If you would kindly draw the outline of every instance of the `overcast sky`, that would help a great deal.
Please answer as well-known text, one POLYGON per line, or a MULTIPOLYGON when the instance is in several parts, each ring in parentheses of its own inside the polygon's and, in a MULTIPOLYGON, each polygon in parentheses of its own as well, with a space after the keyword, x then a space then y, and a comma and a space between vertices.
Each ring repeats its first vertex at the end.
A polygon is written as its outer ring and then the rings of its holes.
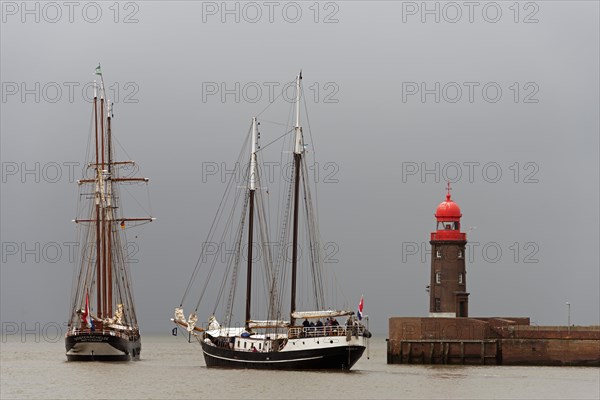
POLYGON ((445 195, 445 178, 453 181, 452 197, 461 207, 470 245, 467 266, 471 316, 528 316, 539 325, 567 324, 567 301, 571 304, 571 322, 582 325, 599 324, 599 3, 586 1, 487 2, 462 3, 422 2, 370 1, 235 3, 181 1, 110 2, 62 4, 2 2, 1 49, 2 112, 1 121, 2 188, 1 193, 1 322, 33 325, 67 320, 73 268, 69 255, 70 243, 75 242, 76 182, 85 158, 91 107, 85 91, 99 60, 115 105, 115 135, 149 180, 153 215, 159 220, 127 234, 134 243, 133 286, 142 331, 168 332, 173 308, 178 305, 224 188, 220 175, 234 161, 250 122, 302 67, 311 129, 318 150, 320 230, 323 240, 337 246, 330 263, 354 308, 362 293, 373 330, 386 333, 388 317, 428 315, 429 235, 435 226, 434 211, 445 195), (206 173, 216 165, 217 174, 206 173))

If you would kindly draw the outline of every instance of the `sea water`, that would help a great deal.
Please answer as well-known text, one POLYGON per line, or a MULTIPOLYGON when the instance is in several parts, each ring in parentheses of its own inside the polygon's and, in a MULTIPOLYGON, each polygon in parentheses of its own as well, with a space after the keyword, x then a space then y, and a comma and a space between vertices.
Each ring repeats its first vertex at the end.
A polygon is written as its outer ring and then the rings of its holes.
POLYGON ((190 343, 182 336, 143 334, 142 339, 142 360, 135 362, 103 363, 99 362, 66 362, 64 340, 48 341, 23 340, 18 337, 3 337, 0 355, 0 398, 52 399, 69 398, 94 399, 104 398, 127 399, 171 399, 188 398, 221 399, 431 399, 437 398, 484 399, 600 399, 600 368, 588 367, 544 367, 387 365, 385 336, 373 336, 369 349, 350 372, 296 371, 270 371, 206 369, 200 346, 195 340, 190 343))

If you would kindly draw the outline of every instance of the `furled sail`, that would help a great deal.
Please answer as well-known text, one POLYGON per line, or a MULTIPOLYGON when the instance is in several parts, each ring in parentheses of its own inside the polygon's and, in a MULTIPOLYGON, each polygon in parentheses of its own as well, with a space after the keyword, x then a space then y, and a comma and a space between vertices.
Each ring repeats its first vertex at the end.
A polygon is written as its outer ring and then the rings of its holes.
POLYGON ((175 315, 174 320, 175 322, 186 323, 187 325, 187 322, 183 312, 183 309, 181 308, 176 308, 175 311, 175 315))
POLYGON ((290 322, 288 321, 276 320, 252 320, 250 321, 249 322, 249 327, 252 328, 286 328, 290 326, 290 322))
POLYGON ((213 330, 207 330, 206 333, 211 336, 216 337, 240 337, 245 330, 246 332, 245 328, 241 327, 231 327, 229 328, 225 327, 221 327, 221 328, 213 330))
POLYGON ((318 318, 335 317, 339 317, 353 315, 355 311, 333 310, 323 310, 319 311, 297 311, 292 313, 292 317, 296 319, 309 318, 318 318))
POLYGON ((198 318, 195 313, 191 313, 189 319, 186 320, 185 316, 183 312, 183 309, 179 307, 175 309, 175 314, 173 319, 172 317, 173 322, 185 328, 189 332, 197 331, 202 332, 205 330, 196 326, 198 318))
POLYGON ((194 329, 198 319, 198 317, 196 313, 191 313, 188 319, 187 324, 187 328, 188 332, 192 332, 194 329))
POLYGON ((208 330, 217 330, 221 328, 221 326, 219 322, 216 319, 214 315, 212 315, 209 319, 209 321, 208 330))

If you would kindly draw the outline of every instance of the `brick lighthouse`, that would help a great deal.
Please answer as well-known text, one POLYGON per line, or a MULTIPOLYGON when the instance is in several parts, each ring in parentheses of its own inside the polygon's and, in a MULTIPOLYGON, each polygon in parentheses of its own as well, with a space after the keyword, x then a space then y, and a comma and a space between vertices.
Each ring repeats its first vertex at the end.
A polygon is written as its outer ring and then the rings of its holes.
POLYGON ((436 231, 431 233, 431 238, 430 242, 432 251, 431 271, 429 291, 430 297, 429 317, 468 317, 468 298, 469 294, 466 289, 465 248, 467 242, 466 233, 460 232, 460 220, 462 216, 459 206, 451 199, 450 190, 450 184, 448 181, 446 200, 438 205, 435 215, 437 223, 436 231))
POLYGON ((387 364, 396 364, 529 365, 559 365, 600 366, 600 326, 577 327, 565 326, 531 326, 530 317, 468 317, 468 300, 469 294, 466 290, 465 247, 467 242, 466 233, 461 232, 460 221, 462 216, 460 208, 451 198, 448 182, 446 200, 437 207, 435 214, 437 224, 436 231, 432 232, 430 241, 432 252, 429 292, 430 304, 429 317, 390 317, 387 344, 387 364))

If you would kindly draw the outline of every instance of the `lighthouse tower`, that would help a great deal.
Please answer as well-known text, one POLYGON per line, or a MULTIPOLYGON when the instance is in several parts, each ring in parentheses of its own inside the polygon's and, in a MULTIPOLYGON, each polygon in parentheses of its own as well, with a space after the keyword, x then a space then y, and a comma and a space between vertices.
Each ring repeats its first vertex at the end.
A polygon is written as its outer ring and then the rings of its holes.
POLYGON ((460 232, 460 220, 462 216, 460 208, 451 198, 450 192, 451 188, 448 181, 446 200, 438 205, 435 215, 437 222, 436 231, 431 233, 431 238, 430 242, 432 251, 431 272, 429 291, 430 297, 429 317, 468 317, 468 298, 469 294, 466 289, 465 248, 467 242, 466 233, 460 232))

